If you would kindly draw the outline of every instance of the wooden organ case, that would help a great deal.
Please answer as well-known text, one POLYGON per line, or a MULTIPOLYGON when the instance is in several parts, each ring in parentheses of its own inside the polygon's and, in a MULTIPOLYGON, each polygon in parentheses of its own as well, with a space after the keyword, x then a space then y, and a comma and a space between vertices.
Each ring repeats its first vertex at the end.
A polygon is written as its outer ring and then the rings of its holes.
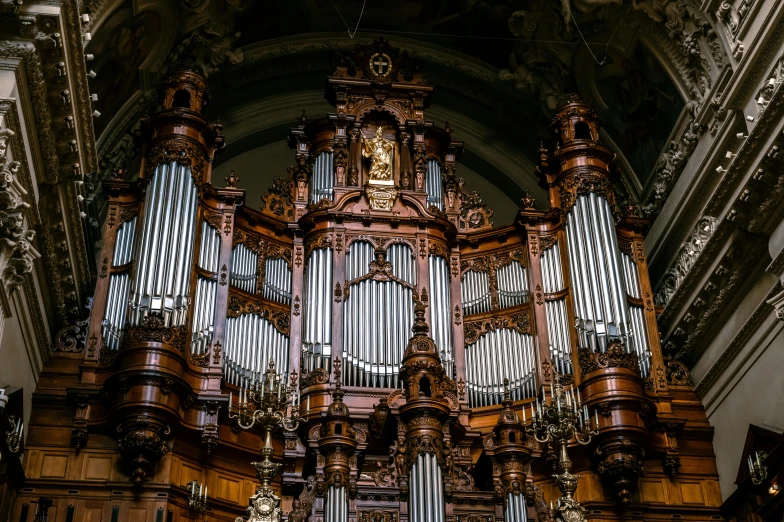
POLYGON ((577 389, 599 430, 589 446, 569 445, 575 470, 581 477, 576 496, 594 520, 716 520, 720 498, 709 425, 682 363, 663 359, 643 247, 644 221, 615 202, 613 153, 598 141, 598 117, 579 97, 570 97, 553 118, 554 147, 541 150, 537 173, 550 192, 549 208, 540 211, 531 197, 524 198, 514 223, 496 227, 478 193, 465 191, 456 166, 464 144, 452 139, 452 130, 424 119, 434 89, 408 67, 406 55, 380 39, 358 51, 327 80, 327 97, 336 111, 316 120, 302 116, 288 138, 296 161, 262 198, 260 210, 249 209, 233 172, 223 183, 212 179, 212 161, 224 144, 220 125, 207 123, 200 110, 209 97, 205 80, 193 64, 184 62, 163 82, 163 111, 144 121, 139 137, 145 157, 138 178, 126 182, 124 171, 104 184, 109 205, 98 285, 83 348, 56 351, 39 381, 26 451, 27 487, 18 494, 12 521, 34 519, 31 503, 44 494, 53 500, 49 521, 227 521, 242 516, 258 484, 250 466, 263 442, 260 430, 239 430, 227 411, 257 387, 269 365, 292 380, 300 423, 295 430, 272 432, 272 458, 283 465, 271 485, 282 497, 281 514, 252 520, 343 522, 484 522, 555 518, 554 448, 537 442, 525 429, 535 403, 548 400, 556 376, 577 389), (188 508, 194 480, 209 489, 205 512, 188 508))

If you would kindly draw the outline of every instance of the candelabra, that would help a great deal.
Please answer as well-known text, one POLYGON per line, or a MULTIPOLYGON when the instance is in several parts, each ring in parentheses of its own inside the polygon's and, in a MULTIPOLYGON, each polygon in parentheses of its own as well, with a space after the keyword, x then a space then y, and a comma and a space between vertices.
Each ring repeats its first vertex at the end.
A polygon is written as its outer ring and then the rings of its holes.
POLYGON ((587 445, 598 432, 598 412, 596 412, 594 427, 592 429, 587 405, 582 404, 579 390, 570 385, 568 389, 564 386, 571 383, 571 378, 556 373, 551 384, 551 398, 548 404, 545 396, 541 403, 537 399, 535 408, 533 402, 531 408, 532 424, 525 429, 540 443, 552 443, 557 447, 559 456, 558 467, 560 473, 555 475, 561 496, 552 510, 557 520, 564 522, 585 522, 586 510, 572 497, 577 488, 578 476, 570 473, 572 463, 568 455, 567 446, 572 437, 581 445, 587 445))
POLYGON ((21 418, 15 420, 14 416, 10 416, 9 421, 13 427, 12 430, 6 433, 6 442, 10 452, 13 454, 18 454, 21 448, 21 444, 23 436, 24 423, 21 418))
POLYGON ((200 513, 204 511, 206 507, 207 495, 207 487, 195 480, 194 480, 185 485, 189 492, 188 504, 190 508, 200 513))
POLYGON ((751 455, 748 456, 748 461, 750 476, 753 484, 758 485, 762 483, 768 476, 768 467, 761 464, 767 457, 767 453, 758 451, 755 451, 755 455, 753 459, 751 455))
MULTIPOLYGON (((257 476, 261 484, 256 490, 256 494, 250 497, 247 522, 280 522, 280 500, 271 487, 271 483, 281 464, 272 462, 273 449, 271 441, 271 433, 279 426, 286 431, 295 431, 300 425, 299 413, 300 399, 297 373, 293 371, 290 377, 290 385, 286 385, 286 375, 277 374, 272 359, 260 382, 256 381, 251 388, 242 388, 236 410, 234 411, 232 393, 229 402, 229 418, 235 420, 239 428, 249 430, 257 426, 263 431, 264 444, 260 451, 262 461, 250 463, 255 467, 257 476)), ((243 522, 244 518, 238 517, 235 522, 243 522)))

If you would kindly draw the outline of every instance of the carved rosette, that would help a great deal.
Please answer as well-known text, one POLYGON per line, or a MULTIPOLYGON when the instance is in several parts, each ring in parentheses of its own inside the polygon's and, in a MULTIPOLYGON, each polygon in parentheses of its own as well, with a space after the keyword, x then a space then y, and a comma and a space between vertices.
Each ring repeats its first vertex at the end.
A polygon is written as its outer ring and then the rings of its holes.
POLYGON ((594 353, 586 349, 581 349, 579 355, 582 378, 581 390, 589 409, 599 411, 600 425, 599 433, 595 438, 597 445, 597 470, 604 480, 611 485, 621 503, 629 503, 633 488, 643 471, 642 460, 645 454, 643 449, 650 443, 649 423, 655 407, 645 393, 636 355, 626 352, 624 345, 620 340, 614 339, 609 342, 605 353, 594 353))
POLYGON ((153 472, 155 465, 167 450, 167 441, 170 430, 169 426, 160 420, 148 415, 140 415, 135 417, 131 417, 122 422, 117 428, 120 438, 118 442, 118 449, 122 457, 128 464, 130 468, 130 474, 136 484, 142 484, 145 478, 153 472))

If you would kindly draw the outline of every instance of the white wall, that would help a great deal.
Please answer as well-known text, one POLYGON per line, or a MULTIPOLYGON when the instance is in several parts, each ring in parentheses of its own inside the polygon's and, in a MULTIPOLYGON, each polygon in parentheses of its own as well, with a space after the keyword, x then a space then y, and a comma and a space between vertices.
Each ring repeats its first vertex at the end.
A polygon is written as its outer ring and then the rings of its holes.
POLYGON ((781 406, 781 401, 784 396, 784 321, 777 320, 771 307, 763 304, 766 296, 776 283, 777 277, 766 273, 760 279, 726 322, 712 343, 692 370, 692 377, 697 385, 717 363, 725 364, 720 358, 724 354, 735 353, 732 359, 725 356, 726 365, 716 381, 706 390, 700 392, 707 411, 709 421, 714 428, 714 446, 723 500, 734 492, 739 466, 746 466, 741 457, 750 423, 778 431, 784 431, 784 410, 781 406))

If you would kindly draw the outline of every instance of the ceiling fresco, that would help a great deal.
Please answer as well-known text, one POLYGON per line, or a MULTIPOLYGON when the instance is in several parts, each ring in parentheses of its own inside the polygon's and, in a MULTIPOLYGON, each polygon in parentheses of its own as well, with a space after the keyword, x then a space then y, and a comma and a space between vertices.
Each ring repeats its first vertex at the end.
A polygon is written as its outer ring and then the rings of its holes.
MULTIPOLYGON (((135 153, 129 133, 140 117, 156 107, 156 87, 167 67, 184 54, 193 55, 208 75, 212 99, 206 113, 216 119, 262 99, 323 90, 325 76, 349 56, 355 45, 382 35, 410 56, 410 61, 437 90, 433 103, 442 113, 456 115, 478 148, 521 157, 519 169, 499 169, 494 152, 477 153, 470 168, 502 189, 511 180, 518 198, 525 190, 537 191, 533 168, 540 143, 550 143, 549 121, 554 108, 566 93, 578 91, 596 106, 604 125, 603 139, 619 152, 620 178, 617 185, 624 199, 640 205, 654 218, 682 168, 669 154, 680 151, 680 162, 689 146, 678 142, 685 113, 694 114, 707 105, 704 94, 722 57, 708 23, 688 0, 628 3, 582 0, 572 4, 545 0, 449 1, 399 0, 381 3, 356 0, 165 0, 158 2, 89 0, 86 5, 94 14, 94 35, 88 51, 96 55, 98 108, 103 114, 95 126, 105 172, 131 162, 135 153), (355 27, 362 12, 359 29, 352 40, 346 27, 355 27), (494 129, 480 134, 477 129, 494 129)), ((284 140, 285 132, 275 137, 268 130, 293 124, 300 111, 293 109, 284 121, 255 113, 253 123, 233 132, 237 140, 229 159, 257 147, 284 140)), ((232 137, 231 124, 226 124, 227 136, 232 137)))

